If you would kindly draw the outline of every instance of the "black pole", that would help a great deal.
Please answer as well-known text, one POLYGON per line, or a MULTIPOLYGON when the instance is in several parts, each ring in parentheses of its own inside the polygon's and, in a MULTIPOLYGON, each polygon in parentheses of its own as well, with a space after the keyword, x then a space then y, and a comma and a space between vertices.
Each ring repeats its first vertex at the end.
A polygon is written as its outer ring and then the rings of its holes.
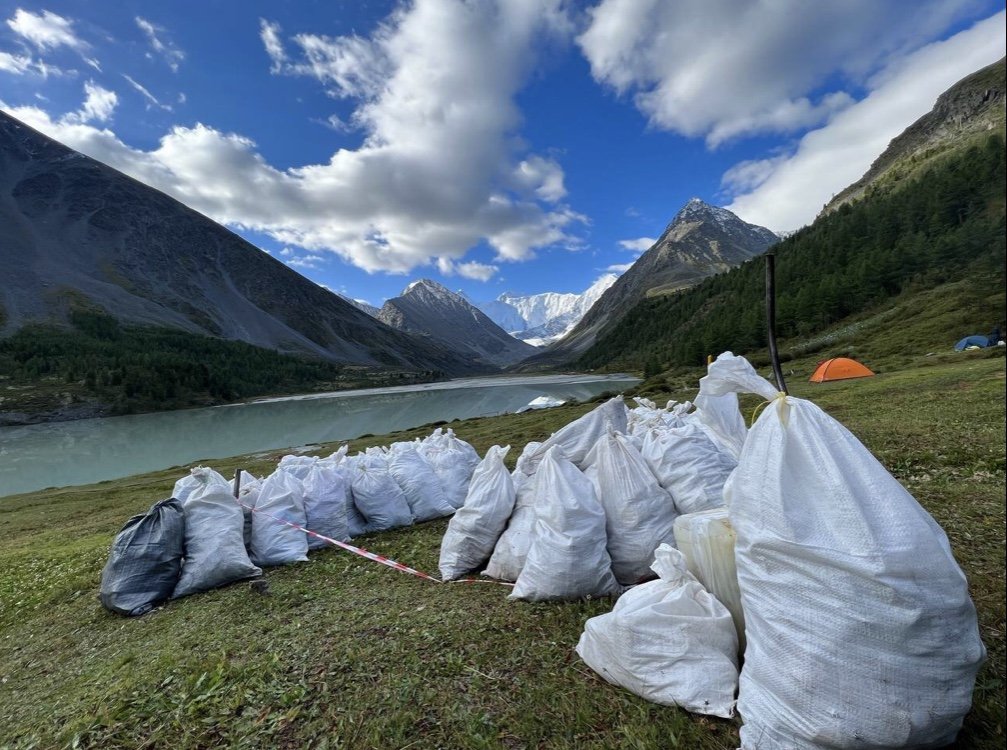
POLYGON ((769 350, 778 390, 784 393, 788 393, 780 364, 776 341, 775 298, 775 253, 769 252, 765 253, 766 262, 766 306, 767 328, 769 350))
POLYGON ((239 497, 240 488, 241 484, 241 469, 236 469, 235 471, 233 483, 233 493, 235 498, 239 497))

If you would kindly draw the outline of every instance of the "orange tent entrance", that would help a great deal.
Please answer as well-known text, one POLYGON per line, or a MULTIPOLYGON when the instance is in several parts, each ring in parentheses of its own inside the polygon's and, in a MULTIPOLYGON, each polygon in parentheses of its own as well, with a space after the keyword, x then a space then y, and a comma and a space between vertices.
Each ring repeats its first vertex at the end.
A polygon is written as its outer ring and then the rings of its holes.
POLYGON ((820 362, 808 382, 823 382, 836 380, 857 378, 873 376, 873 372, 862 364, 852 359, 840 357, 820 362))

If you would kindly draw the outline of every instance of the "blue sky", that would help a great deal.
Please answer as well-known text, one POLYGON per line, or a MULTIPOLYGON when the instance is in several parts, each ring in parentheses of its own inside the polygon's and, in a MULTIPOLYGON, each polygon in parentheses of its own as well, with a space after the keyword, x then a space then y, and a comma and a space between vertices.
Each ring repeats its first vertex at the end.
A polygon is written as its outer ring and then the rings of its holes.
POLYGON ((808 224, 830 196, 858 178, 891 139, 930 108, 941 90, 1006 53, 1004 3, 979 0, 714 1, 616 0, 474 0, 239 2, 58 1, 39 3, 1 1, 0 6, 0 108, 68 145, 116 167, 220 221, 321 285, 379 305, 417 277, 431 277, 482 302, 503 292, 583 291, 605 270, 626 267, 655 237, 693 195, 778 231, 808 224))

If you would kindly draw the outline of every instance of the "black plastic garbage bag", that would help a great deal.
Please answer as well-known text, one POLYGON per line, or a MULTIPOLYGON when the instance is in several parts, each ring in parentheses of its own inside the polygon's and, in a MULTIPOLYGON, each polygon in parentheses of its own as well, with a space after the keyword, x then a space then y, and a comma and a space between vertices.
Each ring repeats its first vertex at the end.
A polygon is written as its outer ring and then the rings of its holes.
POLYGON ((170 597, 180 576, 184 551, 184 519, 181 503, 172 498, 158 502, 146 512, 130 519, 116 537, 101 578, 100 597, 103 606, 112 611, 127 616, 139 616, 151 610, 154 606, 170 597))

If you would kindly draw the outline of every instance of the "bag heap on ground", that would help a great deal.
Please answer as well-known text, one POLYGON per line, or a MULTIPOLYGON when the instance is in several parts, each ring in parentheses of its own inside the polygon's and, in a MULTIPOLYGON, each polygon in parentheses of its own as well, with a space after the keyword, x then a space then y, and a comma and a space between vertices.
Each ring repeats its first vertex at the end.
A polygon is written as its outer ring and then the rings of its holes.
POLYGON ((488 561, 514 509, 515 493, 512 477, 503 462, 510 448, 495 445, 488 450, 485 457, 474 472, 464 504, 453 516, 442 540, 439 563, 440 574, 444 580, 455 580, 476 570, 488 561))
POLYGON ((733 716, 738 675, 738 643, 731 615, 688 571, 682 553, 668 545, 663 545, 656 551, 653 569, 661 579, 633 587, 622 595, 611 612, 588 620, 576 650, 587 664, 610 683, 621 686, 646 699, 663 705, 678 706, 692 712, 729 718, 733 716))
POLYGON ((181 575, 171 597, 177 598, 261 574, 261 569, 251 563, 243 541, 243 514, 232 493, 230 485, 216 471, 200 467, 192 470, 191 475, 196 481, 183 506, 185 525, 185 555, 181 575))
POLYGON ((607 549, 611 559, 612 571, 620 584, 632 585, 650 574, 655 551, 662 542, 674 544, 673 527, 677 513, 671 496, 659 484, 642 456, 629 442, 626 436, 610 433, 601 437, 586 457, 586 475, 590 477, 596 489, 598 499, 605 512, 607 536, 607 549))
POLYGON ((605 513, 595 494, 591 481, 571 462, 565 458, 561 447, 555 446, 546 453, 537 470, 534 482, 535 524, 531 545, 524 565, 509 598, 533 601, 578 599, 589 596, 601 597, 616 594, 621 590, 612 573, 611 560, 606 548, 605 513))
POLYGON ((792 750, 874 748, 936 748, 952 743, 970 706, 976 673, 985 656, 965 577, 954 559, 945 532, 849 431, 809 401, 780 394, 743 359, 726 353, 711 365, 701 384, 701 397, 740 392, 756 392, 770 401, 746 438, 738 466, 725 486, 725 497, 737 540, 735 552, 748 641, 740 683, 741 742, 744 750, 792 750))
POLYGON ((100 598, 103 606, 114 612, 129 616, 140 616, 170 597, 180 577, 184 552, 184 517, 181 503, 172 498, 155 503, 146 513, 133 516, 116 536, 101 577, 100 598))

